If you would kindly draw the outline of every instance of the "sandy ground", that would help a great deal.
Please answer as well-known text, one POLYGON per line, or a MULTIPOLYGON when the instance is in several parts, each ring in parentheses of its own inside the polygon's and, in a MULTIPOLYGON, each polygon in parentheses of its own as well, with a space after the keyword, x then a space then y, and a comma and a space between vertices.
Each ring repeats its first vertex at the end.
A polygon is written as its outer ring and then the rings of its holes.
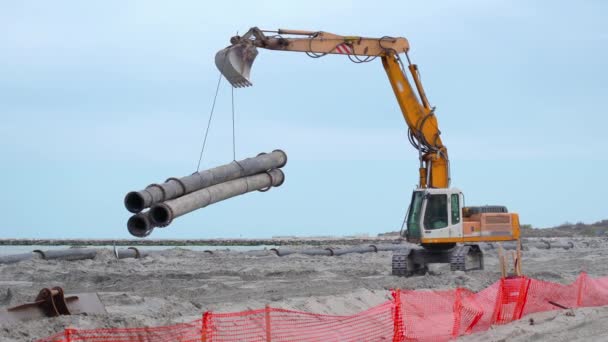
MULTIPOLYGON (((103 250, 94 260, 70 261, 32 260, 10 265, 0 265, 0 307, 15 305, 32 300, 42 287, 62 286, 67 293, 98 292, 108 312, 104 315, 88 316, 67 316, 10 325, 0 325, 0 341, 26 341, 50 335, 69 326, 79 328, 158 326, 197 319, 206 310, 226 312, 262 307, 266 304, 276 307, 328 314, 353 314, 388 300, 390 288, 425 289, 445 289, 459 286, 478 291, 498 280, 500 275, 495 249, 486 251, 486 271, 450 272, 448 265, 433 265, 428 275, 409 278, 391 277, 391 252, 352 254, 336 257, 293 255, 278 257, 270 253, 264 256, 249 256, 234 252, 219 252, 213 255, 182 249, 171 249, 140 259, 115 260, 111 251, 103 250)), ((462 338, 467 341, 586 340, 608 340, 608 328, 602 324, 608 316, 608 308, 587 308, 578 310, 574 317, 566 316, 560 311, 534 316, 535 324, 530 326, 527 318, 519 322, 495 328, 487 332, 462 338)), ((593 276, 608 276, 608 240, 579 238, 567 240, 575 242, 575 248, 568 250, 558 249, 544 250, 533 248, 524 252, 523 270, 528 276, 545 280, 566 283, 573 281, 582 270, 593 276)))

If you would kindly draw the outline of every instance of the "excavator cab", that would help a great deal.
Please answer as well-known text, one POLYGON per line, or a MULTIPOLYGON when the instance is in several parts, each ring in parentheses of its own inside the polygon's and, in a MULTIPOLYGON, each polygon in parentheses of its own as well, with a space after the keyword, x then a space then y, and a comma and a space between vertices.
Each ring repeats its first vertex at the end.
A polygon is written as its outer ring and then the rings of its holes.
POLYGON ((451 248, 457 243, 472 243, 486 241, 509 241, 519 239, 519 219, 517 214, 508 212, 505 206, 490 205, 471 207, 463 207, 464 197, 461 191, 456 188, 418 188, 413 193, 405 223, 406 230, 402 231, 402 236, 406 238, 408 242, 421 244, 426 247, 445 249, 451 248))
POLYGON ((458 239, 462 237, 462 211, 461 204, 463 201, 463 193, 457 188, 437 189, 425 188, 427 189, 417 189, 413 192, 406 220, 406 229, 402 234, 406 237, 409 242, 415 243, 430 244, 445 243, 447 248, 451 248, 458 239))

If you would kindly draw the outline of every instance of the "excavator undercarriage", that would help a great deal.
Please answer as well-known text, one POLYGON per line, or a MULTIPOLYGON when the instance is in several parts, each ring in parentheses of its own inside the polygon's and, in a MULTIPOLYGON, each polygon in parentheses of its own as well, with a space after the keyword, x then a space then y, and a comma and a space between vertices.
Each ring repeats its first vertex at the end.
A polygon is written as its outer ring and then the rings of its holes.
POLYGON ((406 276, 423 275, 427 273, 429 264, 437 263, 450 264, 451 271, 462 271, 483 270, 484 267, 483 254, 478 244, 460 244, 452 247, 443 249, 436 246, 432 248, 406 248, 394 251, 392 259, 392 274, 396 276, 406 276))

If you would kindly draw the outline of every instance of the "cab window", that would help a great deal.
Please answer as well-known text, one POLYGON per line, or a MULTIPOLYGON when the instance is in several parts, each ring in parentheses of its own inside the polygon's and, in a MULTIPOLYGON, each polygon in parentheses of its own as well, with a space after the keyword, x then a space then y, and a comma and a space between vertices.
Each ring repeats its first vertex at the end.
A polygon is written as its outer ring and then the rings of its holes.
POLYGON ((448 217, 447 198, 447 194, 428 194, 426 201, 426 205, 424 217, 424 228, 428 230, 444 228, 448 226, 448 217))
POLYGON ((460 222, 460 214, 459 195, 457 194, 452 194, 451 197, 451 223, 452 225, 456 224, 460 222))
POLYGON ((419 191, 415 191, 412 196, 412 199, 410 203, 410 207, 408 211, 407 222, 407 226, 410 236, 418 236, 419 238, 420 232, 420 219, 424 194, 423 192, 419 191))

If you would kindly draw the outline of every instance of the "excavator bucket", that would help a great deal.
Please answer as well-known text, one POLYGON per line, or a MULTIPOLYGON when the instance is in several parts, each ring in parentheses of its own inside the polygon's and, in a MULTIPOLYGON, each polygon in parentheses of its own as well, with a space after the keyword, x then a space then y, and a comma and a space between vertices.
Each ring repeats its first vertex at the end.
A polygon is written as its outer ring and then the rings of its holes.
POLYGON ((217 67, 225 78, 235 87, 247 87, 252 85, 249 79, 250 77, 250 71, 254 60, 258 53, 255 46, 248 44, 237 43, 217 52, 215 58, 215 62, 217 67))

